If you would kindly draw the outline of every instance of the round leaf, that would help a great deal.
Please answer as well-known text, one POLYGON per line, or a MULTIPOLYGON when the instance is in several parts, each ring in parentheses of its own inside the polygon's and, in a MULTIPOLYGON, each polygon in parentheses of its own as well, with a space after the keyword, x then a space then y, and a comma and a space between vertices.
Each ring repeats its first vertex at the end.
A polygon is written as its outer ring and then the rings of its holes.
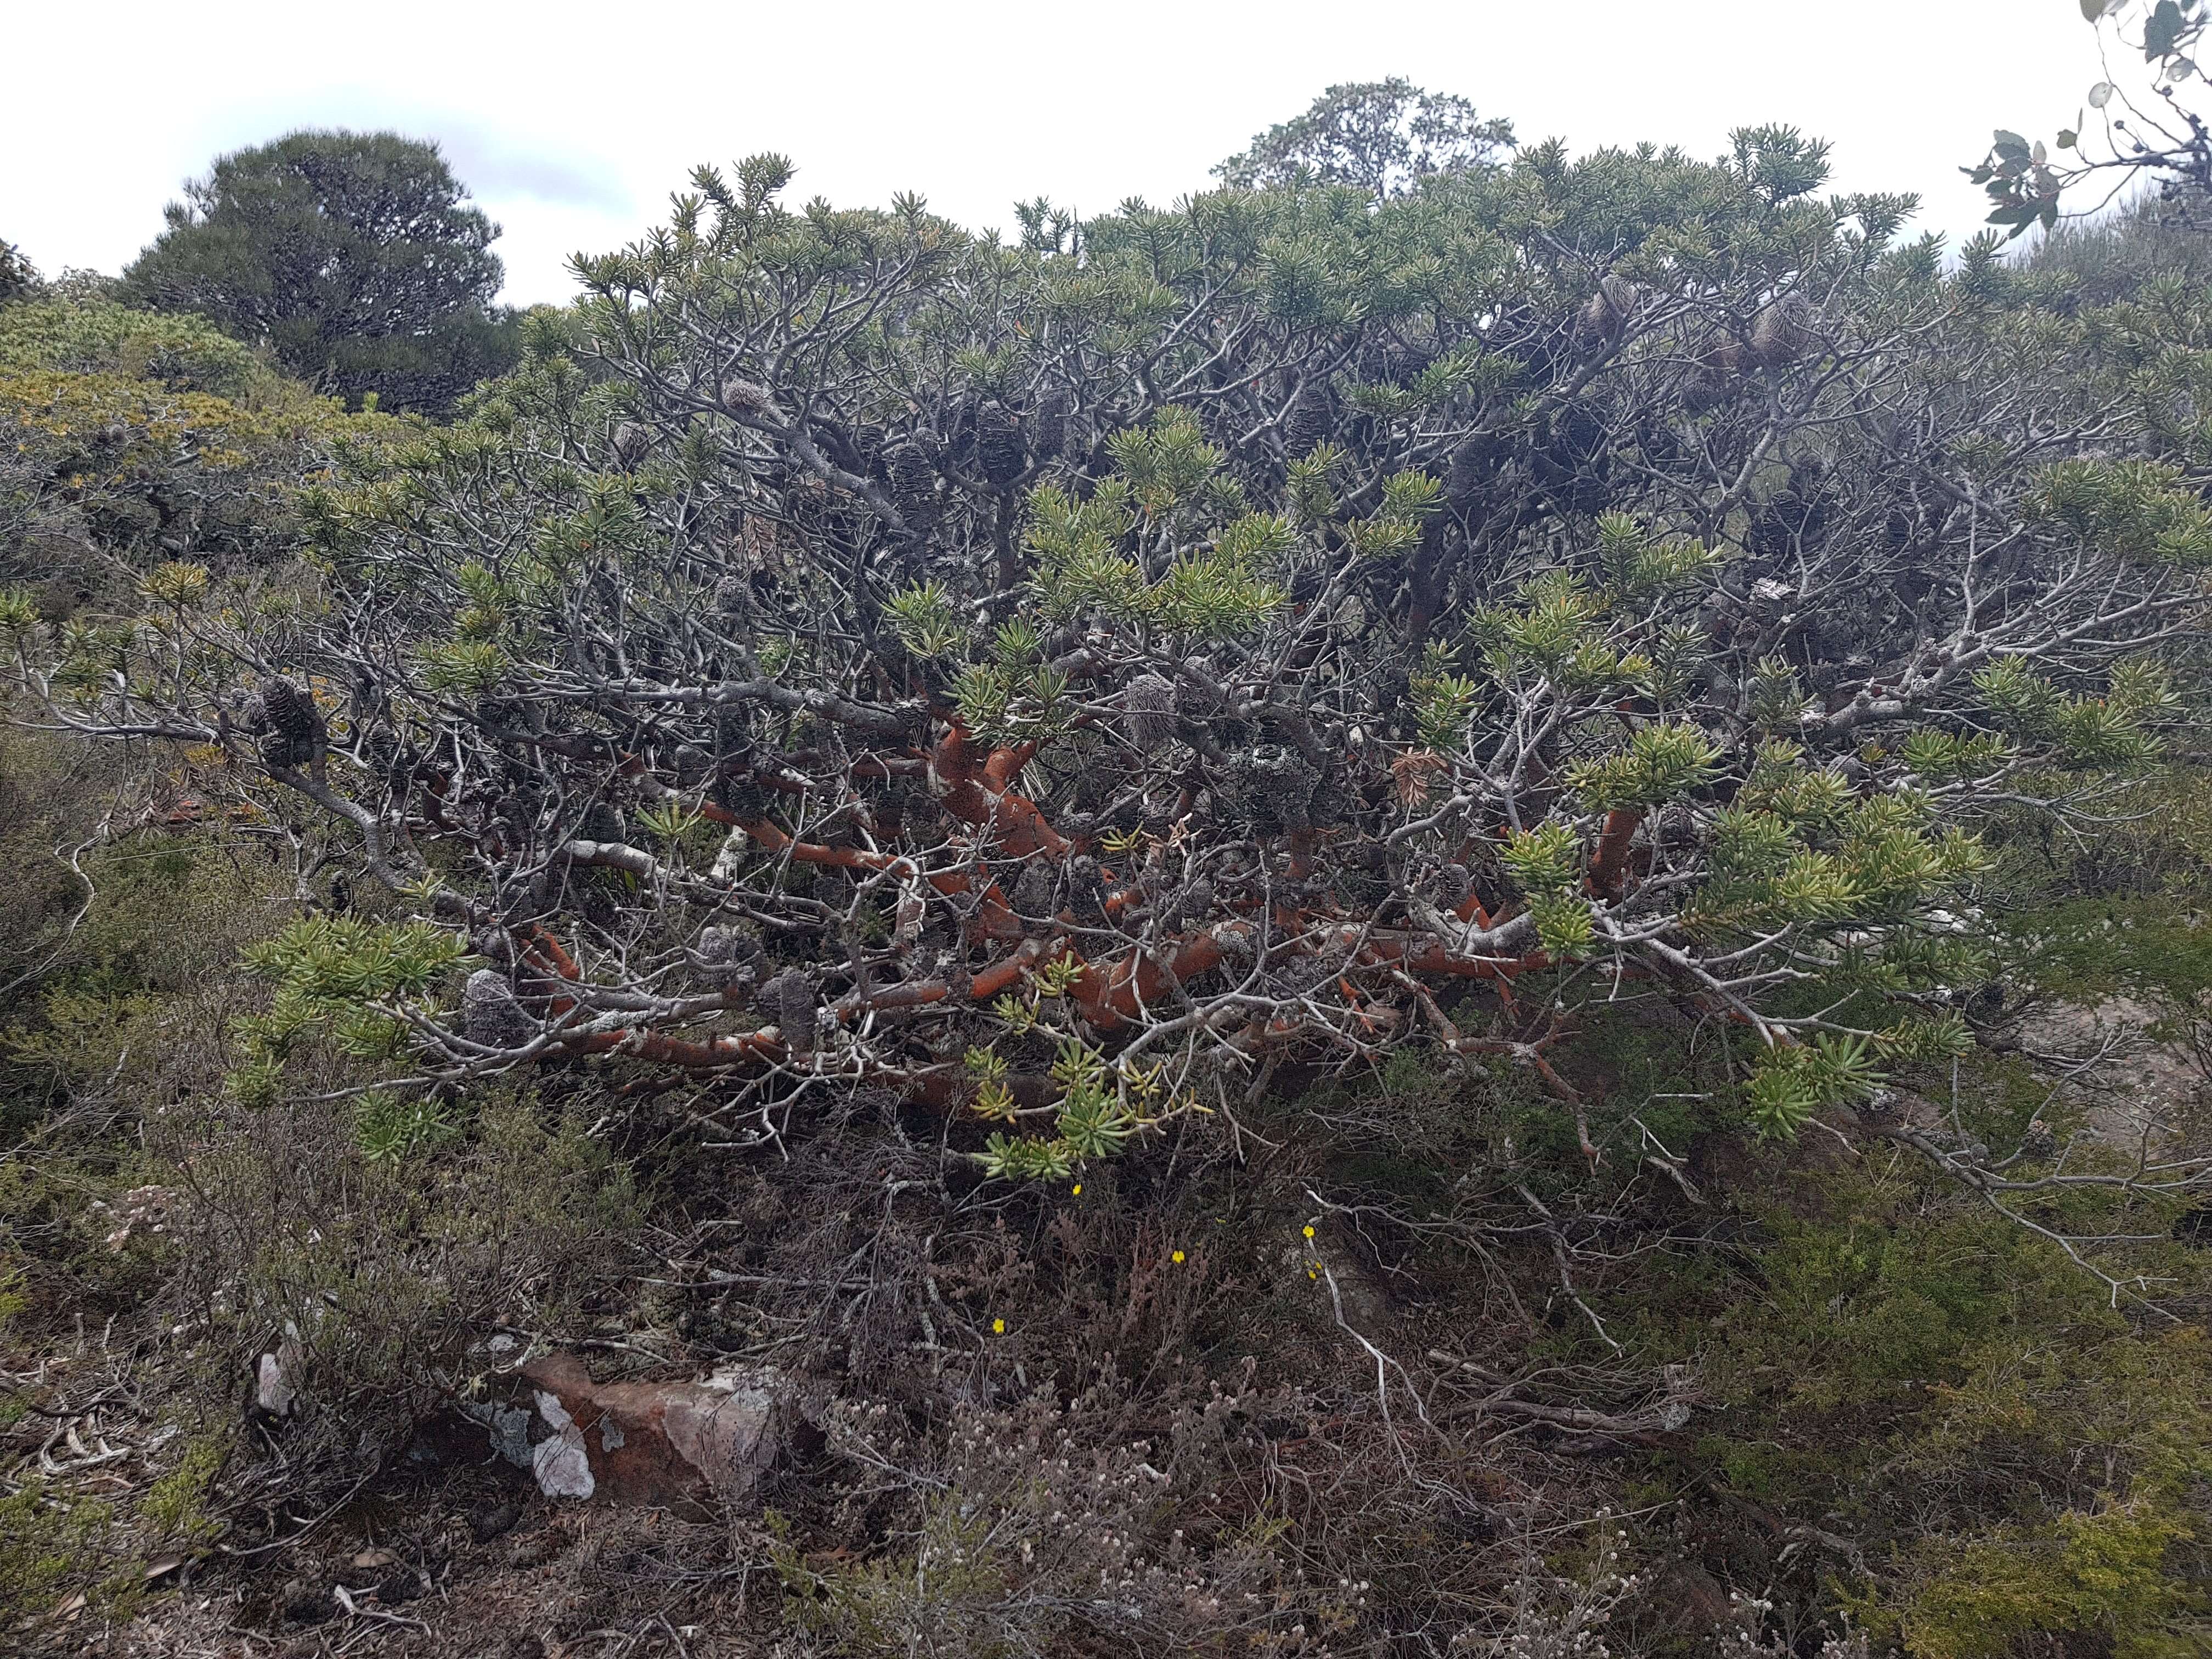
POLYGON ((2112 98, 2114 89, 2109 82, 2099 82, 2090 88, 2087 94, 2087 101, 2091 107, 2100 109, 2105 108, 2112 98))
POLYGON ((2144 54, 2146 62, 2153 62, 2170 55, 2175 49, 2184 29, 2185 21, 2178 0, 2160 0, 2144 25, 2144 54))

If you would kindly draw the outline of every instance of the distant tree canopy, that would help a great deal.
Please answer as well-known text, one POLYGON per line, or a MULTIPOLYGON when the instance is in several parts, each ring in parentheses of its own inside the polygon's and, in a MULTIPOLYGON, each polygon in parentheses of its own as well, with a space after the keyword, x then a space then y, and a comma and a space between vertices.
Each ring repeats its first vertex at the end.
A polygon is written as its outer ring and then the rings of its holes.
POLYGON ((185 200, 166 210, 169 227, 125 272, 120 295, 127 303, 201 313, 248 343, 265 343, 285 368, 321 390, 356 400, 374 392, 386 408, 442 414, 480 380, 499 374, 514 360, 512 319, 494 305, 503 268, 489 247, 499 230, 466 194, 434 146, 392 134, 339 131, 305 131, 219 158, 207 178, 187 185, 185 200))
POLYGON ((34 269, 15 245, 0 240, 0 304, 25 296, 36 284, 37 274, 34 269))
POLYGON ((1501 118, 1482 119, 1464 97, 1428 93, 1396 76, 1379 82, 1330 86, 1304 114, 1255 136, 1249 149, 1218 164, 1214 174, 1227 185, 1246 189, 1285 185, 1300 180, 1352 186, 1380 199, 1403 190, 1416 180, 1456 170, 1496 164, 1515 144, 1510 122, 1501 118))

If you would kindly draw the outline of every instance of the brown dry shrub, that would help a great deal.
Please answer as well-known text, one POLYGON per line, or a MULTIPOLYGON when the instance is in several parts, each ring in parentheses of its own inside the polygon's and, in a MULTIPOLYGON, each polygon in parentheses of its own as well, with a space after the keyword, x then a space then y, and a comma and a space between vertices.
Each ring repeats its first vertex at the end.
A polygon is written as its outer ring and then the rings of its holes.
POLYGON ((1287 1390, 1262 1394, 1249 1386, 1217 1389, 1166 1407, 1103 1386, 1064 1404, 1042 1393, 1004 1407, 963 1407, 940 1436, 919 1436, 889 1404, 843 1404, 830 1417, 830 1448, 842 1479, 828 1535, 879 1540, 870 1552, 808 1553, 787 1520, 773 1516, 772 1558, 787 1593, 787 1613, 813 1653, 847 1655, 1039 1656, 1079 1652, 1274 1654, 1316 1650, 1310 1640, 1355 1622, 1359 1592, 1306 1584, 1280 1548, 1280 1520, 1243 1514, 1224 1497, 1264 1461, 1261 1420, 1303 1413, 1304 1404, 1287 1390), (1146 1432, 1132 1430, 1133 1415, 1152 1419, 1146 1432))
POLYGON ((204 1104, 177 1135, 176 1177, 187 1198, 173 1225, 179 1269, 173 1291, 199 1399, 211 1413, 250 1397, 259 1356, 295 1344, 285 1378, 299 1396, 292 1419, 270 1426, 268 1476, 296 1489, 356 1478, 403 1448, 415 1425, 489 1366, 479 1348, 496 1330, 568 1331, 583 1323, 592 1292, 636 1267, 626 1249, 639 1209, 627 1172, 574 1115, 551 1112, 530 1096, 486 1090, 471 1122, 432 1156, 370 1160, 357 1149, 349 1101, 296 1100, 252 1109, 221 1097, 204 1104))

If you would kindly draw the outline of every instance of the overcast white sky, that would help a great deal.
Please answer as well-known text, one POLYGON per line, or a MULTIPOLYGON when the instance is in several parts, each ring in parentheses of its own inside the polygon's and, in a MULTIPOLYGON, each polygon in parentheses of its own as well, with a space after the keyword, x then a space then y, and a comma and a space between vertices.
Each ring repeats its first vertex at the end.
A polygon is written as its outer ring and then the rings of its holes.
POLYGON ((2070 121, 2098 71, 2094 37, 2073 0, 1122 0, 1094 4, 658 0, 657 3, 384 0, 375 5, 110 0, 96 7, 18 3, 0 28, 0 231, 49 274, 71 265, 116 270, 160 229, 161 205, 217 154, 305 125, 386 126, 436 139, 503 230, 510 301, 565 298, 567 255, 619 246, 657 217, 692 165, 778 149, 799 164, 792 195, 875 204, 907 188, 969 225, 1012 224, 1011 203, 1040 194, 1090 213, 1138 194, 1161 204, 1206 183, 1209 167, 1332 83, 1401 75, 1512 119, 1523 141, 1561 135, 1578 150, 1648 138, 1717 156, 1734 125, 1781 119, 1835 142, 1836 186, 1918 191, 1922 226, 1961 234, 1979 223, 1981 198, 1956 169, 1979 158, 1996 125, 2042 136, 2070 121))

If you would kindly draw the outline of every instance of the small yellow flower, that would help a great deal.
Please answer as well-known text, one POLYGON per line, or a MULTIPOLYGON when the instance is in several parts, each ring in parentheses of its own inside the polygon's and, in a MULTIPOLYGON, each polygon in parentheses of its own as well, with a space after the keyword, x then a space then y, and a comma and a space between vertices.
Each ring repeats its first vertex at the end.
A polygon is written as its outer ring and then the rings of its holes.
POLYGON ((1171 1262, 1179 1265, 1185 1261, 1185 1253, 1180 1249, 1176 1249, 1171 1255, 1171 1262))
POLYGON ((1317 1269, 1310 1267, 1308 1269, 1310 1280, 1317 1280, 1319 1276, 1317 1269))
POLYGON ((1083 1190, 1083 1187, 1079 1182, 1073 1185, 1071 1195, 1079 1197, 1083 1190))
POLYGON ((1304 1237, 1310 1240, 1316 1237, 1316 1228, 1310 1224, 1306 1224, 1303 1230, 1304 1237))
POLYGON ((994 1320, 992 1328, 994 1334, 1004 1334, 1006 1328, 1006 1322, 1003 1317, 1000 1317, 994 1320))

